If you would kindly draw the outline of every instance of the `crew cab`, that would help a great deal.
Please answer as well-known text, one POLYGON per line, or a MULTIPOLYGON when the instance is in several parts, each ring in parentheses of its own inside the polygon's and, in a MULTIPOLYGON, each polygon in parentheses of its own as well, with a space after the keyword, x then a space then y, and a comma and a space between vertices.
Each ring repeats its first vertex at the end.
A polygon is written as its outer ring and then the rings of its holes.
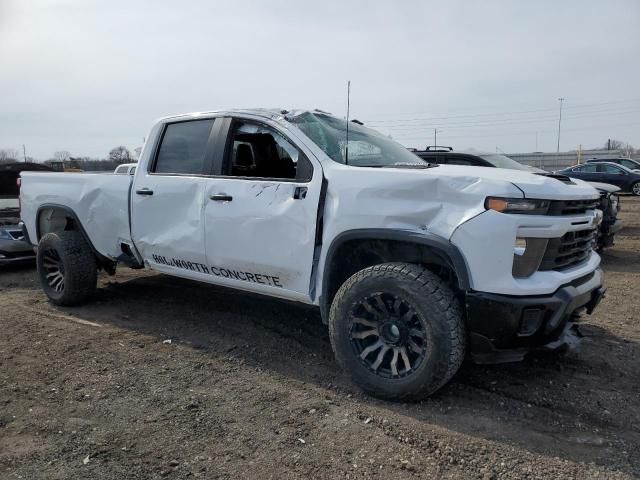
POLYGON ((591 313, 604 293, 599 256, 592 250, 594 232, 600 220, 597 191, 582 181, 565 182, 531 173, 494 168, 438 166, 419 159, 404 147, 373 130, 320 111, 240 110, 186 114, 159 119, 148 134, 135 175, 23 173, 21 195, 25 235, 37 247, 37 265, 43 290, 54 304, 73 305, 89 300, 96 287, 98 269, 114 274, 118 264, 153 269, 161 273, 318 306, 338 362, 366 392, 387 399, 419 399, 437 391, 455 374, 467 352, 478 362, 517 361, 534 349, 557 349, 572 342, 580 312, 591 313))

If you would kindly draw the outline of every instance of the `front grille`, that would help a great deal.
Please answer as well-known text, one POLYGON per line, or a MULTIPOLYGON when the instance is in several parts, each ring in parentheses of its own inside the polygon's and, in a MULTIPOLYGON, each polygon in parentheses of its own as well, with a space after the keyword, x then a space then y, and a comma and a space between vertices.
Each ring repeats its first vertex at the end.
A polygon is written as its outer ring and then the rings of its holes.
POLYGON ((539 269, 540 271, 551 270, 562 270, 575 265, 587 259, 591 252, 596 232, 595 228, 590 230, 584 230, 568 232, 560 238, 550 239, 539 269))
POLYGON ((557 200, 551 201, 547 215, 557 216, 568 215, 578 215, 583 214, 588 210, 594 209, 598 207, 599 203, 599 199, 592 199, 588 200, 569 200, 565 201, 561 200, 557 200))

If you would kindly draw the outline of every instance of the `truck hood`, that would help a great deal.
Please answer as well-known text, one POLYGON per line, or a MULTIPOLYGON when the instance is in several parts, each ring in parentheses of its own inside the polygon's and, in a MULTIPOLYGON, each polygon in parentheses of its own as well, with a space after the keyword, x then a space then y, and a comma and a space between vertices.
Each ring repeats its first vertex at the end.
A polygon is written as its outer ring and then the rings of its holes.
POLYGON ((432 169, 423 170, 435 174, 456 177, 475 177, 481 180, 485 180, 489 183, 508 182, 518 188, 526 198, 534 198, 554 200, 564 200, 595 199, 599 198, 598 192, 586 182, 576 179, 560 176, 553 176, 510 169, 477 167, 472 166, 466 167, 441 165, 432 169))
POLYGON ((588 184, 600 191, 603 191, 609 193, 613 193, 617 192, 621 190, 621 188, 614 185, 603 183, 597 182, 593 182, 589 181, 588 184))

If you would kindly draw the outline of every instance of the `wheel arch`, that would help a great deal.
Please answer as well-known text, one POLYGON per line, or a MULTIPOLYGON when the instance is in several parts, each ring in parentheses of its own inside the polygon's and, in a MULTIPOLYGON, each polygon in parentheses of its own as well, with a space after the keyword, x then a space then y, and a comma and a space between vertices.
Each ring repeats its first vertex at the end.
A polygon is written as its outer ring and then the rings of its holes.
POLYGON ((39 243, 41 238, 46 234, 58 231, 73 230, 79 231, 95 256, 98 264, 110 273, 115 270, 115 262, 107 257, 98 252, 82 224, 77 214, 68 206, 57 204, 43 204, 37 209, 35 226, 36 230, 36 242, 39 243))
POLYGON ((329 246, 323 267, 322 292, 319 301, 322 319, 326 323, 330 306, 334 296, 344 281, 359 270, 376 264, 399 261, 420 264, 445 269, 452 274, 451 282, 453 287, 461 292, 471 289, 469 270, 464 257, 457 247, 447 240, 433 234, 389 229, 357 229, 344 232, 335 237, 329 246))

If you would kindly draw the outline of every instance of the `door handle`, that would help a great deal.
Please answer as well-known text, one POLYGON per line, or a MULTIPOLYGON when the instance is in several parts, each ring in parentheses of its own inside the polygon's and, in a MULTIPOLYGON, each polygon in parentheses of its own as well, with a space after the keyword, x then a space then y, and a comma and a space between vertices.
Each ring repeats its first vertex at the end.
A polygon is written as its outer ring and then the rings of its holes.
POLYGON ((302 199, 306 198, 308 188, 303 186, 297 186, 294 191, 293 199, 302 199))
POLYGON ((211 200, 218 201, 232 201, 233 199, 233 197, 229 195, 222 193, 218 194, 212 195, 209 197, 211 200))
POLYGON ((153 190, 151 190, 147 188, 143 188, 143 189, 136 190, 136 194, 141 195, 151 196, 154 193, 153 190))

